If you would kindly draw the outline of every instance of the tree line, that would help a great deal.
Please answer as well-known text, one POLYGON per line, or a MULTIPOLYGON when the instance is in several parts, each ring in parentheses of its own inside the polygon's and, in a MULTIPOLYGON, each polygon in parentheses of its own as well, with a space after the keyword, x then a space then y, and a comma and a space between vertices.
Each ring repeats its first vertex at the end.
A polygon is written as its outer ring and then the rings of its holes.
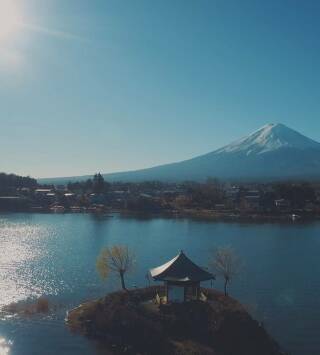
POLYGON ((37 187, 37 180, 28 176, 26 177, 13 174, 0 173, 0 194, 3 195, 10 194, 14 191, 19 188, 33 188, 37 187))

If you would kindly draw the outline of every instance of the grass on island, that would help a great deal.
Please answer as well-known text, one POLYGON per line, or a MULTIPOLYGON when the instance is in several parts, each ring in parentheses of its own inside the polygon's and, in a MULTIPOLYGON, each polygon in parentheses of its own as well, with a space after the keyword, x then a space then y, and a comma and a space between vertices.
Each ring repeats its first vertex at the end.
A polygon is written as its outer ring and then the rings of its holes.
POLYGON ((186 354, 243 355, 280 355, 281 353, 277 344, 257 322, 253 320, 242 305, 231 297, 225 296, 220 292, 212 289, 202 289, 207 297, 207 302, 195 301, 157 306, 151 306, 156 294, 163 294, 165 290, 161 287, 149 287, 147 288, 114 292, 98 300, 84 303, 75 309, 69 312, 67 322, 70 328, 100 342, 114 354, 186 354))

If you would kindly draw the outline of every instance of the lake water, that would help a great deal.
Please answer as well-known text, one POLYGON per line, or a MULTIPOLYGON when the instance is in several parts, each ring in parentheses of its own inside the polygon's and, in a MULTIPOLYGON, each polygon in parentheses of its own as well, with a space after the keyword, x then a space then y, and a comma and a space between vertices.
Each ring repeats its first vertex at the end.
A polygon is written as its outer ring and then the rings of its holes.
MULTIPOLYGON (((148 268, 159 265, 173 257, 182 249, 196 262, 203 266, 207 265, 211 248, 218 246, 233 246, 244 262, 241 273, 230 287, 230 294, 248 306, 253 316, 262 322, 276 340, 293 355, 315 355, 320 353, 320 223, 302 224, 250 224, 224 223, 156 218, 148 219, 122 218, 116 215, 112 218, 78 214, 8 214, 0 216, 0 306, 31 297, 48 296, 56 310, 48 315, 26 318, 0 316, 0 355, 99 354, 97 346, 84 338, 70 333, 63 322, 67 310, 90 298, 99 297, 118 287, 118 279, 102 282, 96 273, 95 261, 102 247, 115 244, 126 244, 135 251, 137 261, 135 269, 127 281, 129 286, 146 286, 145 276, 148 268)), ((215 287, 222 289, 221 282, 216 282, 215 287)))

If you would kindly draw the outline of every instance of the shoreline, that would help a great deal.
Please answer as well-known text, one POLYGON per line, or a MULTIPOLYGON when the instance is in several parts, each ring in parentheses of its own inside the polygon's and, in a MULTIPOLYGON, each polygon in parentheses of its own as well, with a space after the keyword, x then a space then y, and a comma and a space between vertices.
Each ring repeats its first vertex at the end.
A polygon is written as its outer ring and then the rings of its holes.
POLYGON ((25 213, 30 214, 50 214, 54 215, 69 214, 88 214, 99 217, 113 218, 115 214, 124 217, 141 218, 145 219, 150 218, 185 219, 196 220, 196 221, 242 223, 273 223, 296 224, 306 224, 316 222, 320 220, 320 215, 311 215, 307 213, 294 214, 294 212, 290 212, 282 214, 277 214, 243 213, 236 211, 230 211, 226 212, 211 210, 197 210, 193 209, 187 210, 166 210, 157 212, 137 211, 122 209, 107 209, 103 211, 95 211, 89 210, 77 211, 77 212, 68 210, 56 212, 48 210, 42 210, 11 211, 0 211, 0 213, 5 214, 25 213), (296 219, 292 218, 293 214, 298 217, 296 219))

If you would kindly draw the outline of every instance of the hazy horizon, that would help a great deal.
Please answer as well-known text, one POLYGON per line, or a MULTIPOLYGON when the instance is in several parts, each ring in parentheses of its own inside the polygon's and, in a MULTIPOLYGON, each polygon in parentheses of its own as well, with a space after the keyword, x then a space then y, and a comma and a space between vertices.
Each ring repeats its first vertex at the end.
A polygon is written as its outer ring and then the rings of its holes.
MULTIPOLYGON (((133 172, 137 170, 149 169, 150 168, 156 167, 160 165, 167 165, 180 162, 181 161, 170 161, 160 164, 153 165, 140 168, 126 169, 119 171, 113 171, 108 173, 113 174, 115 174, 123 172, 133 172)), ((231 142, 229 142, 220 147, 218 147, 213 150, 209 152, 203 152, 203 153, 198 156, 200 156, 213 152, 216 150, 220 149, 232 143, 234 143, 250 135, 268 125, 270 125, 270 123, 263 126, 258 128, 258 129, 248 133, 247 135, 238 138, 231 142)), ((101 170, 97 170, 88 174, 77 175, 73 175, 69 177, 79 176, 90 176, 95 174, 96 173, 106 174, 105 172, 101 170)), ((69 176, 63 175, 65 176, 59 176, 39 177, 35 177, 40 179, 53 178, 66 178, 69 176)), ((184 160, 192 160, 190 159, 196 158, 196 156, 192 156, 184 160)))
POLYGON ((90 175, 98 171, 106 173, 139 169, 187 159, 215 150, 271 122, 280 122, 315 140, 320 142, 319 98, 320 60, 320 45, 318 41, 320 26, 318 19, 320 3, 316 1, 244 1, 173 1, 151 2, 143 0, 134 1, 96 0, 89 3, 83 0, 3 0, 0 6, 0 80, 2 147, 1 171, 40 177, 52 177, 90 175))

